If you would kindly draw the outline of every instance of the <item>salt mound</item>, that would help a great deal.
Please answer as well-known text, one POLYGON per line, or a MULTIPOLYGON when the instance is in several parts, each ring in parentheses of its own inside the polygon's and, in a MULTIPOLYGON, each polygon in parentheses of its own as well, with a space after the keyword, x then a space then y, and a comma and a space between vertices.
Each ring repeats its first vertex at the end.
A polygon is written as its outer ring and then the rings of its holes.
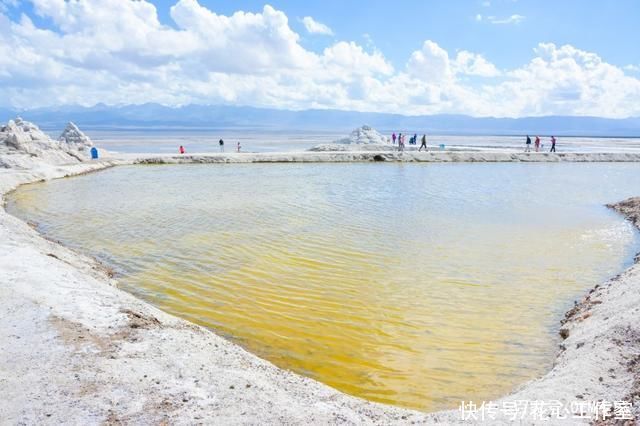
POLYGON ((83 133, 73 122, 69 122, 64 130, 58 139, 62 144, 66 144, 65 148, 72 150, 87 151, 94 145, 90 138, 83 133))
POLYGON ((66 164, 75 163, 89 159, 89 152, 88 147, 93 145, 89 138, 80 131, 73 123, 69 124, 61 136, 59 141, 54 140, 44 133, 34 124, 18 117, 14 120, 10 120, 6 125, 0 126, 0 155, 4 156, 3 163, 5 165, 15 161, 16 165, 24 163, 23 159, 27 158, 40 159, 50 164, 66 164))
POLYGON ((371 144, 382 145, 390 143, 388 138, 369 126, 363 124, 363 126, 352 131, 349 137, 340 139, 334 142, 340 144, 371 144))
POLYGON ((52 140, 34 124, 17 117, 15 120, 10 120, 7 125, 0 128, 0 140, 10 148, 28 153, 35 153, 41 149, 47 149, 56 148, 56 143, 52 140))

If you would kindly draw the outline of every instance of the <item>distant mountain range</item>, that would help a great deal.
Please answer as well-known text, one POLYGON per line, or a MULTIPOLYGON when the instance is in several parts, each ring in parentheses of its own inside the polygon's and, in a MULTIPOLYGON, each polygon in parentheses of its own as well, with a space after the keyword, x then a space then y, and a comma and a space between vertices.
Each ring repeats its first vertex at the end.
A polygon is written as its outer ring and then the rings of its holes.
POLYGON ((111 106, 100 104, 92 107, 70 106, 24 110, 0 108, 0 122, 5 122, 18 115, 37 124, 44 129, 61 130, 68 121, 73 121, 82 129, 143 129, 147 128, 188 129, 207 129, 242 128, 258 130, 285 130, 347 131, 364 124, 385 131, 427 132, 433 134, 519 135, 528 134, 571 136, 599 136, 640 137, 640 118, 614 119, 578 116, 557 116, 510 118, 473 117, 469 116, 444 114, 423 116, 407 116, 396 114, 359 112, 335 110, 312 110, 296 111, 236 106, 214 106, 190 105, 179 107, 169 107, 151 103, 139 105, 111 106))

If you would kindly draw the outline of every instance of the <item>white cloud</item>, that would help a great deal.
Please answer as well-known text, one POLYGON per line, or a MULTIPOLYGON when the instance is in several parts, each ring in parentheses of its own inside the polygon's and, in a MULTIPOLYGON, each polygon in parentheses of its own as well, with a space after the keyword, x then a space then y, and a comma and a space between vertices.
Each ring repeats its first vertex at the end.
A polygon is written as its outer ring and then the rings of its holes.
POLYGON ((486 60, 482 55, 463 50, 457 54, 454 64, 454 69, 456 73, 486 77, 496 77, 500 75, 500 71, 495 66, 495 65, 486 60))
POLYGON ((483 7, 489 7, 491 6, 491 2, 489 1, 483 1, 482 4, 483 7))
POLYGON ((490 23, 495 24, 499 24, 503 25, 508 24, 518 24, 525 20, 525 16, 520 15, 516 14, 514 14, 510 16, 505 18, 500 18, 493 16, 488 16, 487 19, 490 23))
POLYGON ((483 18, 482 14, 478 14, 475 16, 475 20, 478 22, 481 22, 483 18))
POLYGON ((372 45, 366 48, 354 42, 337 41, 318 53, 305 48, 283 12, 266 5, 258 14, 239 11, 229 16, 218 14, 193 0, 178 0, 170 11, 173 27, 160 23, 155 7, 146 1, 110 0, 31 0, 36 12, 54 24, 54 29, 39 28, 27 15, 13 21, 0 12, 0 106, 32 107, 65 104, 91 105, 100 102, 111 104, 157 102, 169 105, 224 103, 295 109, 330 108, 415 114, 446 113, 505 116, 564 114, 583 114, 613 117, 640 116, 640 80, 632 75, 634 68, 620 68, 610 64, 596 54, 573 47, 542 43, 533 51, 531 60, 520 67, 500 70, 480 53, 460 50, 452 54, 432 40, 427 40, 407 58, 406 64, 395 68, 385 56, 372 45))
POLYGON ((449 59, 448 53, 436 43, 430 40, 426 40, 421 49, 412 53, 407 64, 408 73, 414 77, 426 81, 434 83, 443 82, 451 79, 453 75, 449 59))
POLYGON ((302 21, 307 31, 311 34, 332 35, 334 34, 331 28, 324 24, 316 21, 310 16, 307 16, 302 19, 302 21))
POLYGON ((640 65, 636 65, 630 64, 625 66, 624 65, 624 69, 631 72, 640 72, 640 65))
POLYGON ((384 57, 380 52, 376 51, 371 54, 367 53, 362 47, 353 42, 347 42, 341 41, 325 49, 322 56, 322 61, 327 69, 332 69, 336 72, 331 74, 339 77, 340 73, 364 75, 375 74, 389 75, 393 73, 393 67, 384 57))

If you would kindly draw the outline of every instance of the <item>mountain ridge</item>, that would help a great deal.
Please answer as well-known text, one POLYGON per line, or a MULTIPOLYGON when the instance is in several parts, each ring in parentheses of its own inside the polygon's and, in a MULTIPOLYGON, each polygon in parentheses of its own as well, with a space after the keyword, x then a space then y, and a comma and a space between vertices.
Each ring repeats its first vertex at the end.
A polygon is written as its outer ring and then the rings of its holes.
POLYGON ((170 107, 152 103, 146 104, 111 106, 103 104, 87 107, 70 105, 22 110, 0 107, 0 122, 5 122, 19 115, 45 129, 61 129, 71 120, 84 129, 137 129, 160 128, 186 129, 193 128, 240 128, 261 130, 332 130, 347 131, 365 124, 386 131, 426 132, 433 134, 521 135, 531 134, 567 136, 640 137, 640 117, 617 119, 583 116, 548 116, 511 118, 489 117, 476 117, 459 114, 445 114, 410 116, 400 114, 312 109, 299 111, 241 106, 191 104, 179 107, 170 107))

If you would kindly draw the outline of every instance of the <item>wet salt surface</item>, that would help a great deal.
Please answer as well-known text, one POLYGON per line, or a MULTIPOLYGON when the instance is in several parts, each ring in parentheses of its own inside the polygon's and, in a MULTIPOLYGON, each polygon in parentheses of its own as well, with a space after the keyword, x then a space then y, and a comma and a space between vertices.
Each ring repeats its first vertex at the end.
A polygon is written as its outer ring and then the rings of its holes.
MULTIPOLYGON (((241 142, 243 152, 261 152, 304 151, 320 144, 331 143, 349 135, 348 131, 337 131, 317 132, 301 131, 295 132, 216 129, 206 130, 161 130, 145 129, 140 131, 126 130, 113 131, 93 130, 87 132, 99 146, 112 151, 124 152, 175 153, 180 145, 184 145, 188 153, 220 152, 218 141, 221 137, 225 142, 225 148, 227 152, 235 150, 237 142, 241 142)), ((428 134, 428 146, 435 147, 443 144, 447 147, 482 149, 495 149, 524 150, 526 136, 466 136, 434 135, 428 134)), ((640 152, 640 138, 599 138, 577 137, 557 137, 557 148, 559 152, 640 152)), ((542 150, 547 152, 550 148, 550 136, 541 136, 542 150)), ((383 135, 390 137, 394 130, 380 130, 383 135)), ((409 137, 415 132, 409 132, 407 136, 407 145, 409 137)), ((418 141, 422 134, 418 133, 418 141)))

